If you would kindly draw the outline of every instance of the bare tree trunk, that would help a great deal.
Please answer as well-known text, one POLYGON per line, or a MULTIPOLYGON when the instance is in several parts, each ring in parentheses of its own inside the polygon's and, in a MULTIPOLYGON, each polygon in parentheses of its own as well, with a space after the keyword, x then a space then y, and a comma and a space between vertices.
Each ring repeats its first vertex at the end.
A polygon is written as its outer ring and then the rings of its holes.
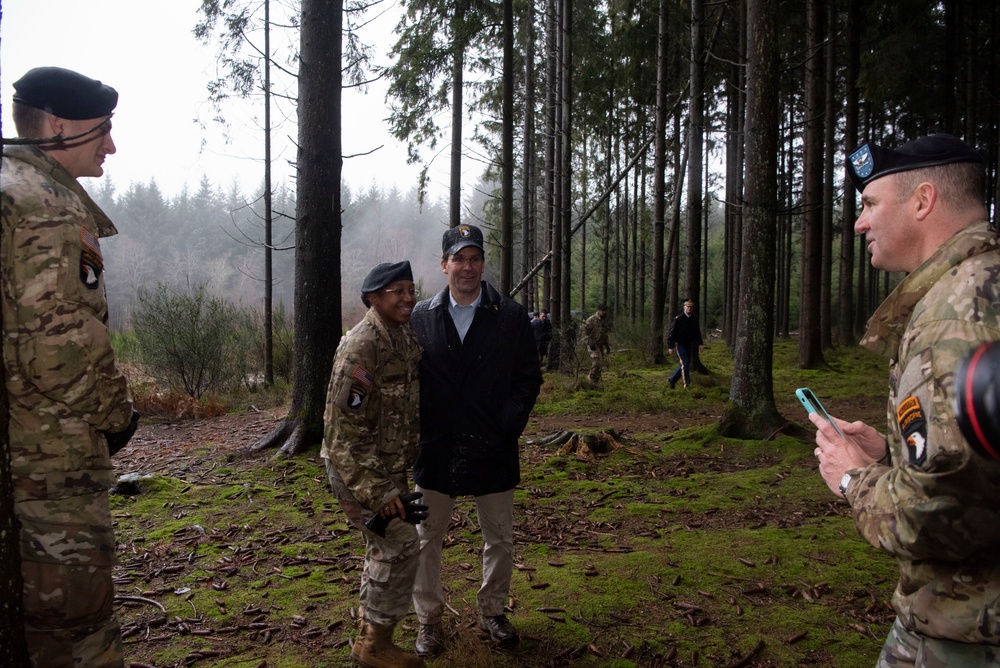
MULTIPOLYGON (((548 0, 546 22, 546 63, 545 146, 544 168, 545 172, 545 208, 544 249, 546 253, 554 251, 552 234, 556 209, 556 195, 557 173, 556 163, 557 125, 556 106, 558 86, 557 82, 558 62, 558 0, 548 0)), ((551 311, 552 287, 553 273, 557 260, 550 260, 544 269, 542 293, 540 307, 551 311)))
POLYGON ((741 316, 737 331, 730 396, 731 400, 721 420, 720 434, 730 437, 759 439, 769 437, 785 423, 774 405, 772 372, 773 352, 773 329, 774 263, 759 260, 774 256, 777 194, 775 184, 778 116, 776 105, 778 63, 776 39, 776 0, 747 0, 748 43, 747 58, 746 182, 741 302, 741 316))
POLYGON ((703 206, 702 191, 702 168, 704 137, 704 15, 703 0, 691 0, 691 25, 690 96, 688 130, 688 138, 687 239, 685 263, 685 297, 700 302, 701 220, 703 206))
MULTIPOLYGON (((525 30, 525 73, 524 132, 522 166, 521 219, 521 268, 522 276, 526 276, 534 264, 535 218, 533 214, 532 198, 535 188, 535 159, 534 155, 535 139, 534 135, 535 89, 534 62, 535 54, 534 3, 528 3, 526 7, 525 30)), ((534 299, 537 293, 534 287, 536 281, 532 279, 531 288, 524 290, 521 296, 521 304, 530 311, 534 311, 534 299)))
POLYGON ((280 445, 280 453, 292 455, 322 440, 326 389, 339 336, 342 331, 340 271, 342 153, 341 149, 342 35, 342 3, 337 0, 302 0, 301 7, 298 112, 296 232, 293 394, 290 413, 285 422, 255 444, 254 450, 280 445))
POLYGON ((744 145, 743 128, 745 105, 745 68, 741 66, 744 61, 746 46, 745 4, 742 0, 736 4, 735 20, 739 27, 738 61, 729 70, 731 83, 728 94, 727 118, 728 122, 726 189, 726 272, 725 284, 727 288, 724 309, 723 338, 731 347, 739 318, 739 305, 741 286, 742 225, 743 173, 743 151, 744 145))
MULTIPOLYGON (((452 115, 450 161, 449 216, 449 226, 453 228, 461 224, 461 176, 463 121, 464 65, 465 47, 464 34, 456 34, 457 28, 454 33, 452 76, 452 115)), ((466 8, 465 0, 459 0, 456 5, 454 22, 457 27, 460 23, 466 8)))
POLYGON ((265 222, 264 267, 264 384, 269 387, 274 385, 273 342, 273 266, 272 257, 273 245, 272 234, 273 228, 271 162, 271 137, 270 50, 270 0, 265 0, 264 39, 264 143, 265 164, 264 185, 264 216, 265 222))
POLYGON ((664 349, 664 313, 666 292, 665 255, 664 240, 665 208, 666 139, 667 106, 666 102, 667 74, 667 35, 669 31, 666 0, 659 0, 659 19, 657 55, 656 118, 655 122, 653 191, 652 289, 650 324, 650 363, 663 364, 665 360, 664 349))
POLYGON ((831 348, 833 344, 832 291, 834 191, 835 172, 835 136, 837 104, 835 95, 836 83, 836 29, 836 11, 834 3, 829 3, 826 8, 825 49, 825 75, 823 130, 824 175, 822 189, 822 263, 820 289, 820 326, 821 346, 823 350, 831 348))
MULTIPOLYGON (((838 328, 840 345, 850 345, 857 342, 855 319, 854 246, 854 225, 856 221, 856 196, 851 180, 844 178, 844 196, 840 251, 838 328)), ((847 25, 845 31, 848 37, 848 54, 846 80, 846 100, 844 142, 846 150, 852 150, 858 144, 859 92, 857 82, 860 59, 860 36, 856 31, 860 14, 860 0, 849 0, 847 25)))
POLYGON ((559 222, 561 230, 562 248, 562 259, 560 263, 560 275, 559 331, 560 339, 571 317, 571 255, 572 201, 572 111, 573 107, 572 90, 572 12, 573 4, 572 0, 564 0, 561 18, 562 30, 561 87, 561 113, 562 117, 560 131, 562 137, 561 150, 561 202, 559 222))
POLYGON ((513 136, 514 116, 513 107, 513 36, 514 32, 512 0, 503 0, 503 32, 502 131, 502 149, 501 242, 500 292, 508 295, 513 285, 513 171, 514 167, 513 146, 513 136))
POLYGON ((823 362, 821 338, 820 304, 822 264, 822 132, 821 117, 822 105, 821 33, 822 13, 819 0, 806 0, 807 26, 807 57, 805 63, 805 119, 804 142, 805 147, 804 164, 803 231, 802 235, 799 337, 799 363, 802 368, 815 368, 823 362))

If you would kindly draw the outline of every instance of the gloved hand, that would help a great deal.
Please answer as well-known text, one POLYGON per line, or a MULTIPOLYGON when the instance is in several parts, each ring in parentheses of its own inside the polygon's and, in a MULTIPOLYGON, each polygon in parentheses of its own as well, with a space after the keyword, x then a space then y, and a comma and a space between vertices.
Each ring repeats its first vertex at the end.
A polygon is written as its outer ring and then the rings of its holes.
MULTIPOLYGON (((427 518, 428 505, 413 503, 424 496, 419 492, 410 492, 412 493, 403 494, 399 497, 403 504, 405 517, 400 518, 409 523, 416 525, 427 518)), ((377 513, 365 522, 365 526, 370 530, 380 536, 385 538, 385 532, 389 523, 395 516, 383 517, 377 513)))
POLYGON ((139 412, 133 409, 131 419, 129 424, 124 430, 117 432, 101 431, 105 438, 108 445, 110 456, 114 456, 115 454, 126 446, 136 431, 140 416, 139 412))

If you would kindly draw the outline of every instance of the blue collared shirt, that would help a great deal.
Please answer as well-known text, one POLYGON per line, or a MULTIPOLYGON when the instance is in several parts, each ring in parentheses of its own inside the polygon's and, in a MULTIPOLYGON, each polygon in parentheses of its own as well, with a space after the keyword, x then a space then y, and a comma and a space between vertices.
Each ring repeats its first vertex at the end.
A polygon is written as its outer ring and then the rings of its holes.
POLYGON ((476 309, 481 303, 483 294, 482 290, 473 302, 466 306, 457 304, 449 289, 449 311, 461 341, 464 343, 464 339, 473 321, 476 309))

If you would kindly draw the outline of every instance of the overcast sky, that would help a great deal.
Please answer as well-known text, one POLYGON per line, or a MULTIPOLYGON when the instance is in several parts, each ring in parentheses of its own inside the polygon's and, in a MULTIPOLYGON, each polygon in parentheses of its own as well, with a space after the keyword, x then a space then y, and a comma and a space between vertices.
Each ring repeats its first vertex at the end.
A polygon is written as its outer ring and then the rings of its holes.
MULTIPOLYGON (((108 158, 104 168, 121 190, 134 181, 145 183, 154 177, 166 196, 176 195, 185 184, 194 191, 205 173, 213 184, 227 188, 237 178, 245 192, 256 191, 263 178, 262 132, 255 123, 263 114, 259 103, 241 102, 224 110, 232 140, 227 145, 222 128, 211 120, 216 114, 207 100, 206 83, 216 77, 217 46, 201 44, 191 33, 199 18, 200 0, 5 0, 0 25, 0 99, 4 136, 16 135, 9 111, 13 82, 34 66, 53 65, 71 68, 117 88, 120 96, 114 119, 113 137, 119 152, 108 158)), ((389 115, 381 88, 364 95, 350 90, 344 93, 343 154, 364 154, 382 145, 386 146, 372 155, 346 161, 343 178, 350 187, 397 186, 404 192, 416 185, 417 167, 405 165, 406 149, 389 135, 384 119, 389 115)), ((288 161, 295 158, 289 137, 295 138, 294 126, 286 122, 276 132, 273 159, 274 182, 291 184, 288 161)), ((388 0, 383 19, 365 29, 366 41, 375 42, 375 57, 384 64, 399 10, 388 0)), ((430 173, 433 196, 439 196, 447 185, 446 160, 439 159, 430 173)), ((282 121, 280 110, 271 120, 276 126, 282 121)), ((282 44, 272 35, 272 48, 277 50, 282 44)), ((284 113, 294 115, 294 107, 284 104, 284 113)))

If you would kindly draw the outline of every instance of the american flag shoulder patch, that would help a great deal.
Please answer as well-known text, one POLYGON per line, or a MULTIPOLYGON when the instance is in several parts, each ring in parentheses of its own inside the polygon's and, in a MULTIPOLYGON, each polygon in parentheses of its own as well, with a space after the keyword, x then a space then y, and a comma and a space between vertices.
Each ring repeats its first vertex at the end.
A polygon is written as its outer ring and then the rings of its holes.
POLYGON ((94 253, 100 258, 101 256, 100 245, 96 236, 84 227, 81 227, 81 243, 88 249, 94 253))
POLYGON ((351 374, 351 378, 357 381, 367 388, 371 387, 374 381, 374 377, 369 372, 359 365, 355 365, 353 372, 351 374))

